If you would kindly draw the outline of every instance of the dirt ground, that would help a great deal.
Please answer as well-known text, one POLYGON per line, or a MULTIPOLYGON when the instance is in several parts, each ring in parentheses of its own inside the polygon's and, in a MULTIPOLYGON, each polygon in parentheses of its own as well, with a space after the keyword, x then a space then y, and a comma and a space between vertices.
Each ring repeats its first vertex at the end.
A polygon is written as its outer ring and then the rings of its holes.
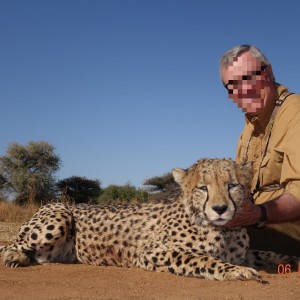
MULTIPOLYGON (((277 271, 269 272, 263 270, 259 271, 263 279, 268 282, 264 284, 253 281, 221 282, 201 279, 181 277, 166 273, 160 273, 150 272, 139 269, 131 269, 111 267, 100 267, 78 264, 48 264, 23 268, 11 269, 5 268, 1 263, 0 268, 0 299, 18 299, 22 300, 33 299, 70 299, 74 300, 79 299, 189 299, 271 299, 300 299, 300 273, 296 270, 290 274, 284 275, 277 274, 277 271)), ((7 244, 13 237, 18 227, 14 224, 0 223, 0 245, 7 244)))

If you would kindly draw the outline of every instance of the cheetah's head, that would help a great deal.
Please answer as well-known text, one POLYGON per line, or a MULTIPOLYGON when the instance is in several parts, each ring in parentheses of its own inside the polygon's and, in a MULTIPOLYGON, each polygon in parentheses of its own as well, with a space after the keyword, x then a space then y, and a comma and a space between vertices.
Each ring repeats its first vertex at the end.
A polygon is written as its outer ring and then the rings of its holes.
POLYGON ((243 199, 249 197, 252 171, 251 165, 239 165, 230 159, 200 159, 193 166, 186 170, 180 169, 173 169, 173 175, 174 179, 180 186, 183 193, 183 201, 187 212, 196 224, 203 225, 213 224, 219 226, 223 225, 233 218, 236 211, 241 205, 243 199))

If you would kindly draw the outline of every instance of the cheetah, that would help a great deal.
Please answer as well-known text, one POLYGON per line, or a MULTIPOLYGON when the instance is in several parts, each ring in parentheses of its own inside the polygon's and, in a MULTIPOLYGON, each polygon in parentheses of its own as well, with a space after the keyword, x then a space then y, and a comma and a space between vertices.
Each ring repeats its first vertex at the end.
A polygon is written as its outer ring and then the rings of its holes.
POLYGON ((188 169, 173 169, 173 176, 182 191, 162 201, 131 205, 110 205, 102 206, 81 204, 75 205, 67 205, 59 203, 48 204, 44 206, 26 223, 21 227, 18 237, 12 245, 1 247, 4 265, 11 268, 51 262, 80 263, 103 266, 135 267, 158 272, 168 272, 179 275, 218 280, 254 280, 262 282, 262 278, 254 267, 263 265, 268 266, 288 263, 295 266, 299 258, 290 257, 272 252, 249 250, 249 238, 245 228, 227 228, 222 226, 233 218, 243 199, 249 196, 251 173, 250 167, 237 165, 232 159, 206 159, 199 160, 188 169))

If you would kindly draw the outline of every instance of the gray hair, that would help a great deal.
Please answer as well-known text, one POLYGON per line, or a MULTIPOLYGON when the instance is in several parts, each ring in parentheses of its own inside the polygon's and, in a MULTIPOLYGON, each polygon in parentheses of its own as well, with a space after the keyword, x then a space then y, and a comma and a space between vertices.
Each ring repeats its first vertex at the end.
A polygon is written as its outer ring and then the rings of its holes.
POLYGON ((227 67, 230 63, 232 63, 234 58, 237 57, 246 52, 250 52, 254 57, 258 58, 261 62, 262 66, 266 66, 271 64, 270 63, 269 61, 266 57, 259 49, 252 45, 248 45, 244 44, 246 45, 240 45, 233 48, 229 50, 221 57, 220 62, 220 70, 219 68, 220 73, 220 77, 222 80, 222 76, 221 73, 223 69, 227 67))

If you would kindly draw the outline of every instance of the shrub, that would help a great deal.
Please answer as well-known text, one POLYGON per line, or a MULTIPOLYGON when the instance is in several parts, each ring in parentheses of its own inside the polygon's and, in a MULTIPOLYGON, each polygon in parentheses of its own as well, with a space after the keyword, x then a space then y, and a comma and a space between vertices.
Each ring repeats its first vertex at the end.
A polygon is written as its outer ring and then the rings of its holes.
POLYGON ((127 184, 123 186, 117 185, 109 185, 107 188, 103 189, 103 191, 101 195, 98 200, 99 205, 100 204, 123 203, 136 203, 145 202, 149 200, 149 194, 145 191, 141 189, 137 189, 137 188, 129 184, 127 184))

